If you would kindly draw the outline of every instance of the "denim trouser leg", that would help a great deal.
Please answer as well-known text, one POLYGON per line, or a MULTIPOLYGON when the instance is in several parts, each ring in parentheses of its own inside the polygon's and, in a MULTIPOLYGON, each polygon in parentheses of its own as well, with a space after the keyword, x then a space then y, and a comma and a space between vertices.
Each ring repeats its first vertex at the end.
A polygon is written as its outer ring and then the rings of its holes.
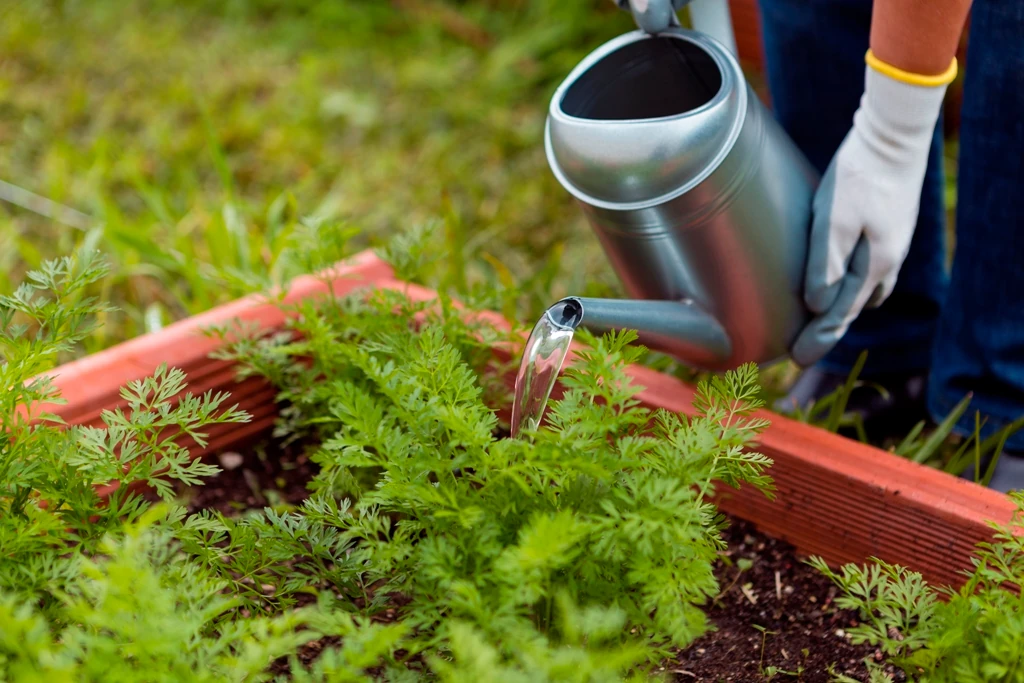
MULTIPOLYGON (((940 319, 929 392, 929 409, 938 420, 971 390, 975 397, 960 426, 961 433, 973 433, 975 411, 980 411, 987 424, 984 430, 987 434, 1024 414, 1024 3, 1017 0, 976 0, 973 5, 966 63, 964 102, 961 121, 957 219, 957 243, 949 296, 940 319)), ((1024 432, 1018 432, 1007 445, 1014 450, 1024 449, 1024 432)))
MULTIPOLYGON (((774 115, 822 174, 851 126, 864 87, 865 53, 869 44, 871 0, 760 0, 768 81, 774 115)), ((892 295, 880 308, 863 311, 840 343, 820 364, 825 369, 845 374, 852 368, 862 350, 868 349, 868 361, 863 374, 868 377, 896 371, 925 371, 930 365, 932 343, 947 287, 945 236, 943 150, 941 124, 936 127, 921 199, 921 210, 912 245, 892 295)))

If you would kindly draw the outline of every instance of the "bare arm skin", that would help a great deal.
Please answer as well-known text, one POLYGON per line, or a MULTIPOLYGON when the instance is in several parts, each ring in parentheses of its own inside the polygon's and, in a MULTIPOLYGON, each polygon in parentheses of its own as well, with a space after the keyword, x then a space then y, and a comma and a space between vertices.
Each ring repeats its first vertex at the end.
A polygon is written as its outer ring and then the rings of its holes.
POLYGON ((902 70, 922 75, 936 75, 946 72, 955 54, 972 0, 874 0, 870 40, 871 50, 877 58, 902 70))

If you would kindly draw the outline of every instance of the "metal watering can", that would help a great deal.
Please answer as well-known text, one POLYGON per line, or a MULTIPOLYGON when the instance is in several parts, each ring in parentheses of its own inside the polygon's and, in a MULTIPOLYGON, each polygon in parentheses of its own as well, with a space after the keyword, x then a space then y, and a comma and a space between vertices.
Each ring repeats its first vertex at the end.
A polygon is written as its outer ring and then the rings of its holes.
MULTIPOLYGON (((697 368, 716 371, 734 368, 746 362, 769 363, 784 358, 809 317, 802 295, 813 195, 820 177, 750 88, 735 58, 723 44, 702 33, 683 29, 676 22, 655 35, 641 29, 611 40, 586 57, 568 76, 552 97, 545 133, 546 158, 557 179, 578 201, 631 300, 569 297, 558 304, 573 302, 582 309, 581 325, 596 332, 625 328, 637 330, 644 346, 670 354, 697 368)), ((668 0, 647 0, 648 10, 663 9, 668 0)))

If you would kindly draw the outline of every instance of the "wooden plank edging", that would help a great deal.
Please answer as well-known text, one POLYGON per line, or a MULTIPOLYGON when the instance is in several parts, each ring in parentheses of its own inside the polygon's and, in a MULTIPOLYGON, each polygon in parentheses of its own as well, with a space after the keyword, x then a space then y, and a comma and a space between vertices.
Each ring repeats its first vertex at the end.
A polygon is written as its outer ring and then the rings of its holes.
MULTIPOLYGON (((279 302, 263 295, 250 295, 174 323, 159 331, 143 335, 58 367, 46 374, 66 402, 62 405, 42 405, 35 408, 56 414, 70 424, 98 425, 102 411, 123 407, 125 403, 120 396, 121 388, 129 382, 150 376, 162 364, 185 371, 188 383, 187 391, 194 394, 210 391, 230 391, 234 402, 251 412, 266 413, 266 401, 273 401, 274 390, 264 382, 253 379, 238 383, 233 364, 210 358, 210 354, 222 346, 220 340, 206 335, 204 331, 212 327, 237 321, 270 330, 281 328, 286 318, 279 302)), ((367 250, 339 265, 324 276, 303 276, 295 279, 281 300, 287 304, 328 293, 329 289, 342 296, 360 287, 372 286, 379 278, 392 276, 392 268, 367 250)), ((230 440, 229 434, 254 431, 250 425, 220 425, 210 433, 223 441, 230 440)))
MULTIPOLYGON (((735 490, 720 486, 716 502, 725 511, 750 521, 770 535, 788 541, 804 553, 821 555, 831 563, 860 562, 872 556, 918 570, 932 583, 959 585, 976 544, 993 536, 986 521, 1009 522, 1016 508, 1006 495, 886 452, 767 411, 760 411, 772 424, 763 434, 757 449, 775 461, 770 471, 777 490, 774 502, 750 487, 735 490)), ((633 377, 645 389, 639 396, 647 406, 692 414, 693 388, 675 379, 645 368, 634 368, 633 377)))
MULTIPOLYGON (((737 491, 721 486, 716 501, 724 511, 750 521, 769 534, 794 544, 802 552, 820 555, 831 563, 860 562, 873 556, 918 570, 932 583, 959 584, 975 544, 992 536, 986 520, 1008 522, 1015 509, 1008 497, 925 466, 775 414, 764 412, 772 423, 762 436, 759 449, 775 461, 770 473, 777 489, 774 502, 747 486, 737 491)), ((196 455, 228 449, 269 430, 276 416, 273 388, 256 378, 237 383, 232 365, 208 358, 220 341, 200 334, 206 328, 240 319, 270 329, 282 327, 286 316, 276 304, 262 297, 247 297, 63 366, 50 373, 68 404, 49 408, 71 424, 95 424, 102 411, 123 405, 118 392, 126 382, 148 376, 162 363, 185 370, 193 394, 209 390, 232 392, 232 402, 254 415, 250 424, 220 425, 211 430, 209 447, 195 450, 196 455)), ((332 273, 334 291, 341 296, 367 284, 380 288, 399 288, 416 301, 435 297, 431 290, 394 280, 391 268, 367 251, 332 273)), ((645 367, 632 367, 630 373, 643 390, 638 396, 646 406, 693 415, 693 387, 645 367)), ((298 278, 284 298, 290 302, 328 292, 321 278, 298 278)), ((482 317, 499 326, 509 325, 498 314, 484 313, 482 317)))

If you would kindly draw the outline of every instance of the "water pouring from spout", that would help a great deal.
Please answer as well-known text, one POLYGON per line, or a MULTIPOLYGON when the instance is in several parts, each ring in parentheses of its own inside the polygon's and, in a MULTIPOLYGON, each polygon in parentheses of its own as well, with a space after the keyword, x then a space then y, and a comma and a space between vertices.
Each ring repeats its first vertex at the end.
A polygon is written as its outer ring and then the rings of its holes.
POLYGON ((535 326, 526 344, 523 357, 515 383, 515 395, 512 412, 511 437, 515 439, 523 428, 534 429, 539 425, 549 398, 566 357, 575 332, 582 319, 582 308, 576 299, 563 299, 548 309, 535 326))
POLYGON ((523 428, 536 428, 540 423, 548 399, 563 365, 576 329, 583 327, 596 334, 620 329, 638 331, 640 342, 649 347, 710 365, 730 357, 731 349, 729 338, 717 322, 692 301, 638 301, 611 299, 569 297, 560 301, 547 310, 535 326, 526 344, 516 381, 512 418, 512 437, 516 437, 523 428))

